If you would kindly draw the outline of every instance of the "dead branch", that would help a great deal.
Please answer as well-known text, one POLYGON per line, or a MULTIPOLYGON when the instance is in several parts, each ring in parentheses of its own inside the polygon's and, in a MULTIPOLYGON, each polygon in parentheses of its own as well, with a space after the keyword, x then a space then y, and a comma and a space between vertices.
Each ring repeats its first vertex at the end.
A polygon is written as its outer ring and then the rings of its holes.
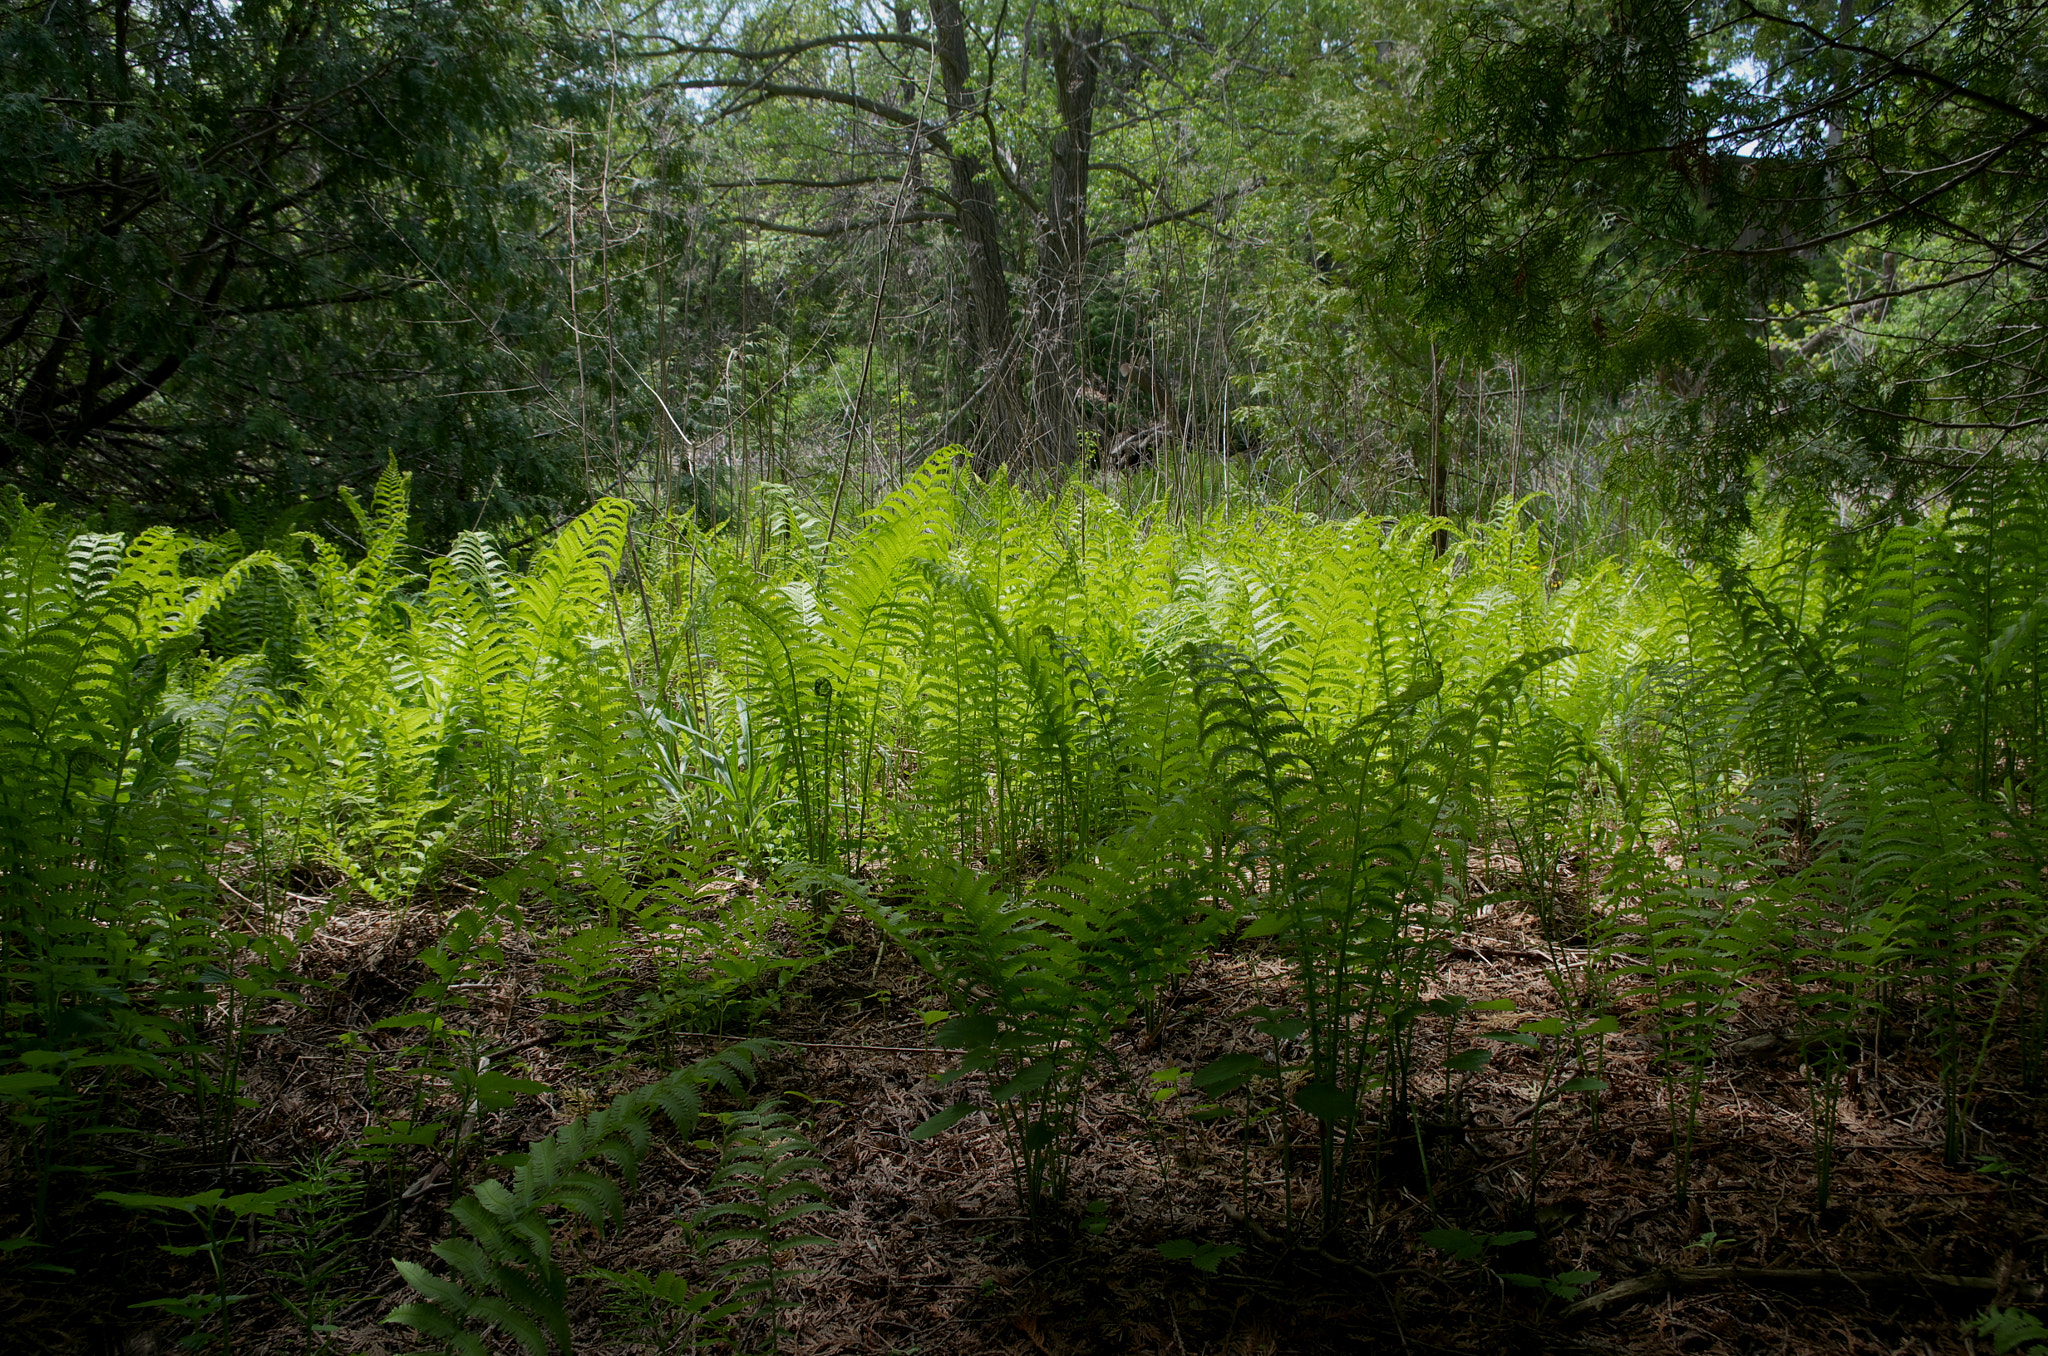
MULTIPOLYGON (((1872 1288, 1893 1292, 1941 1292, 1985 1302, 1997 1296, 2002 1284, 1995 1278, 1917 1272, 1849 1270, 1822 1268, 1781 1268, 1724 1265, 1666 1267, 1621 1282, 1572 1304, 1560 1315, 1565 1321, 1582 1323, 1668 1292, 1711 1288, 1728 1285, 1745 1285, 1776 1289, 1843 1286, 1859 1289, 1872 1288)), ((2011 1286, 2010 1297, 2031 1301, 2041 1297, 2042 1286, 2011 1286)))

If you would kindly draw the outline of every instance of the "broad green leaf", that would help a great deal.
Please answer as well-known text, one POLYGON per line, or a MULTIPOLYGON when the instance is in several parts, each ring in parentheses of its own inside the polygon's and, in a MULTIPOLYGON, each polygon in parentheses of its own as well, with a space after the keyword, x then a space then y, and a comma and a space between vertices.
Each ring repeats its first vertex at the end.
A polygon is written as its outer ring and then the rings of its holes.
POLYGON ((1312 1116, 1327 1123, 1335 1123, 1349 1120, 1356 1112, 1356 1102, 1354 1096, 1341 1088, 1329 1083, 1306 1083, 1296 1090, 1293 1097, 1294 1104, 1312 1116))
POLYGON ((1215 1096, 1220 1096, 1243 1086, 1254 1076, 1271 1070, 1271 1066, 1261 1057, 1246 1053, 1234 1053, 1221 1057, 1194 1073, 1190 1081, 1196 1087, 1215 1096))
POLYGON ((1424 1232, 1419 1238, 1424 1244, 1465 1260, 1476 1260, 1483 1252, 1486 1245, 1485 1240, 1463 1229, 1441 1228, 1424 1232))
POLYGON ((941 1025, 933 1035, 933 1040, 940 1046, 970 1050, 984 1049, 995 1044, 999 1031, 997 1019, 990 1014, 972 1013, 953 1017, 941 1025))
POLYGON ((934 1137, 955 1125, 974 1110, 971 1103, 959 1102, 943 1110, 924 1121, 910 1131, 907 1137, 914 1141, 923 1141, 934 1137))

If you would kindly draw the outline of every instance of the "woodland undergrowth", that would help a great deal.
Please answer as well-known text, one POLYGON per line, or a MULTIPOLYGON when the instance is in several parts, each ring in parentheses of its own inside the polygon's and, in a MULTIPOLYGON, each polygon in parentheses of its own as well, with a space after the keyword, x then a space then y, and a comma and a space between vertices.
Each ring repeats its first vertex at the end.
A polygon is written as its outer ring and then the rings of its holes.
MULTIPOLYGON (((1927 1148, 1948 1164, 2017 1172, 1977 1115, 1992 1077, 2038 1090, 2048 1026, 2048 922, 2034 782, 2048 728, 2038 671, 2048 599, 2048 486, 2017 466, 1980 473, 1938 514, 1873 535, 1770 514, 1723 559, 1689 560, 1658 546, 1567 570, 1517 504, 1457 530, 1431 519, 1329 521, 1260 506, 1185 521, 1077 486, 1049 499, 976 480, 941 453, 855 526, 820 521, 794 492, 764 486, 744 537, 606 501, 536 541, 465 534, 432 558, 409 544, 406 477, 388 470, 346 538, 98 534, 20 502, 0 504, 0 1096, 6 1110, 6 1263, 22 1285, 70 1283, 110 1231, 162 1248, 162 1276, 131 1319, 201 1349, 288 1329, 319 1351, 372 1310, 415 1347, 564 1353, 610 1339, 655 1351, 776 1349, 803 1306, 805 1259, 830 1250, 834 1201, 805 1097, 780 1082, 774 1016, 817 966, 915 965, 935 1111, 900 1141, 910 1164, 968 1132, 999 1137, 1019 1245, 1049 1251, 1102 1232, 1111 1205, 1073 1190, 1075 1162, 1109 1106, 1210 1136, 1238 1159, 1238 1203, 1156 1250, 1205 1277, 1277 1254, 1366 1270, 1398 1314, 1397 1261, 1455 1269, 1555 1320, 1617 1280, 1555 1255, 1547 1171, 1556 1143, 1611 1114, 1615 1052, 1647 1040, 1673 1208, 1695 1200, 1694 1154, 1730 1023, 1762 985, 1785 998, 1814 1212, 1839 1205, 1844 1113, 1885 1060, 1916 1058, 1934 1072, 1927 1148), (348 1134, 285 1163, 249 1151, 273 1106, 249 1069, 303 1013, 338 1011, 317 1056, 346 1074, 348 1134), (1474 1081, 1512 1063, 1523 1083, 1511 1192, 1483 1219, 1444 1190, 1451 1146, 1477 1134, 1474 1081), (1267 967, 1233 1042, 1185 1068, 1141 1070, 1132 1053, 1170 1044, 1193 978, 1226 955, 1267 967), (1453 966, 1481 917, 1512 908, 1535 920, 1528 953, 1550 990, 1541 1012, 1458 987, 1453 966), (602 1266, 655 1162, 693 1164, 695 1203, 662 1219, 671 1266, 602 1266), (406 964, 322 970, 335 928, 369 918, 406 964), (1420 1204, 1403 1237, 1380 1228, 1389 1192, 1420 1204)), ((1994 1307, 1977 1321, 2000 1342, 2032 1320, 1994 1307)), ((2017 1296, 2012 1267, 1978 1302, 2017 1296)))

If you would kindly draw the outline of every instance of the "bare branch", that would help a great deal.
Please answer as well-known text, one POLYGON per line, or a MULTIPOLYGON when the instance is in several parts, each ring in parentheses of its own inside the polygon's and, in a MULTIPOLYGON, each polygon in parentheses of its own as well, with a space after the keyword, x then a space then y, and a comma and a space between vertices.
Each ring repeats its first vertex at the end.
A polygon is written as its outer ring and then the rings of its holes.
POLYGON ((1262 177, 1235 188, 1222 191, 1190 207, 1149 217, 1092 237, 1087 244, 1090 251, 1108 244, 1125 239, 1156 227, 1184 220, 1210 212, 1231 199, 1256 191, 1265 185, 1262 177))
POLYGON ((929 40, 915 35, 886 32, 854 32, 824 36, 773 48, 742 48, 708 44, 683 43, 659 35, 645 34, 623 34, 617 36, 635 41, 661 45, 655 50, 634 52, 633 56, 642 59, 661 56, 700 55, 728 57, 745 62, 764 64, 783 60, 820 48, 854 46, 901 46, 927 52, 931 50, 929 40))
MULTIPOLYGON (((821 227, 807 227, 746 215, 736 215, 730 220, 775 233, 822 239, 830 239, 845 235, 890 226, 891 218, 831 223, 821 227)), ((957 220, 952 213, 908 212, 894 218, 896 223, 934 222, 952 224, 957 220)))
POLYGON ((761 187, 790 187, 825 190, 897 182, 898 175, 862 175, 833 180, 816 180, 792 178, 768 178, 705 182, 704 187, 721 190, 761 187))
POLYGON ((713 78, 666 82, 665 87, 673 90, 722 89, 751 92, 762 98, 794 98, 849 107, 899 126, 915 128, 942 154, 952 155, 950 142, 941 126, 895 106, 860 95, 821 87, 739 78, 713 78))

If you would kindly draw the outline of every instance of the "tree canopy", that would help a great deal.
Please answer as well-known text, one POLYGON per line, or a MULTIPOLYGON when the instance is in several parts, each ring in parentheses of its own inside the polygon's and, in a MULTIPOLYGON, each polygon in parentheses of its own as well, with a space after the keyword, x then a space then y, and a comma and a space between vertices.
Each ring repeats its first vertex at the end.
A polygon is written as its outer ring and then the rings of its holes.
POLYGON ((1621 3, 1597 6, 1496 5, 1447 16, 1430 37, 1413 105, 1351 145, 1357 208, 1383 227, 1361 268, 1400 285, 1415 316, 1467 351, 1561 353, 1582 380, 1607 392, 1661 397, 1663 476, 1679 504, 1718 520, 1741 516, 1755 455, 1765 450, 1778 482, 1899 496, 1948 481, 2048 419, 2048 309, 2039 282, 2048 244, 2048 93, 2041 76, 2048 10, 2005 3, 1621 3))
POLYGON ((1413 506, 1455 517, 1528 492, 1589 531, 1676 524, 1700 545, 1769 485, 1858 518, 1909 519, 1989 455, 2030 455, 2048 408, 2042 336, 2041 6, 1925 3, 1293 4, 814 0, 768 8, 476 0, 146 7, 107 2, 15 4, 0 25, 7 153, 0 165, 0 480, 87 509, 207 519, 363 492, 390 455, 412 470, 425 533, 562 514, 604 492, 744 519, 758 484, 824 481, 867 503, 949 442, 969 446, 979 468, 1047 482, 1077 471, 1257 485, 1338 511, 1413 506))
POLYGON ((546 307, 523 274, 535 207, 514 170, 521 143, 543 106, 543 55, 516 5, 435 0, 259 0, 230 7, 39 0, 8 7, 0 27, 0 471, 33 495, 117 502, 184 517, 213 508, 216 496, 315 497, 368 476, 397 450, 444 501, 563 497, 571 482, 537 450, 513 393, 525 384, 506 357, 546 307))

